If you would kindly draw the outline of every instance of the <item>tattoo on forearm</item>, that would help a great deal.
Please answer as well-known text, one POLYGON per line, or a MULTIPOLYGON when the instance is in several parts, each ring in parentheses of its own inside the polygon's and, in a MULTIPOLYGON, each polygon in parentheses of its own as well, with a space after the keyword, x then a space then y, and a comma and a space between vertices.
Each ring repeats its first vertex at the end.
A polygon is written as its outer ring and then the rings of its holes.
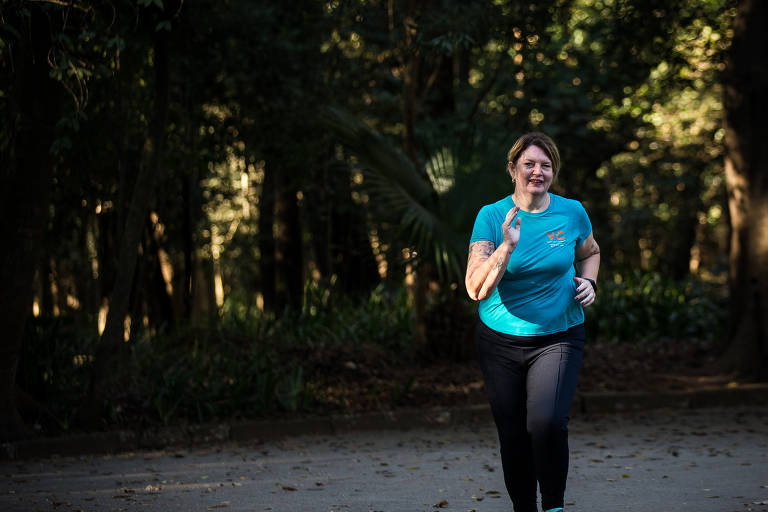
MULTIPOLYGON (((489 241, 478 241, 470 244, 469 249, 469 254, 467 268, 467 277, 471 276, 479 268, 492 256, 496 249, 495 245, 489 241)), ((495 264, 497 267, 504 261, 500 258, 495 264)))
POLYGON ((500 256, 497 260, 494 266, 494 270, 498 270, 502 268, 504 265, 504 258, 500 256))
POLYGON ((482 260, 484 260, 491 256, 495 250, 495 247, 493 243, 489 241, 478 241, 470 244, 469 249, 468 261, 472 262, 471 261, 475 258, 479 258, 482 260))
POLYGON ((596 241, 593 240, 590 245, 588 249, 588 252, 583 256, 577 259, 576 260, 577 263, 587 259, 592 256, 596 254, 599 254, 600 252, 599 246, 596 241))

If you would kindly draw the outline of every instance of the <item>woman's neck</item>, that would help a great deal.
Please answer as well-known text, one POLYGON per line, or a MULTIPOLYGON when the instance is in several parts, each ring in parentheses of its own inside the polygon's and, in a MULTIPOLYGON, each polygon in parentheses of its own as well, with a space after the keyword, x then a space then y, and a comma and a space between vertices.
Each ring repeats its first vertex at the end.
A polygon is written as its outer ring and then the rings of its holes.
POLYGON ((530 195, 522 193, 517 190, 515 190, 512 195, 512 199, 515 205, 520 207, 521 210, 531 213, 536 213, 541 212, 547 209, 550 203, 550 196, 548 192, 546 192, 540 195, 530 195))

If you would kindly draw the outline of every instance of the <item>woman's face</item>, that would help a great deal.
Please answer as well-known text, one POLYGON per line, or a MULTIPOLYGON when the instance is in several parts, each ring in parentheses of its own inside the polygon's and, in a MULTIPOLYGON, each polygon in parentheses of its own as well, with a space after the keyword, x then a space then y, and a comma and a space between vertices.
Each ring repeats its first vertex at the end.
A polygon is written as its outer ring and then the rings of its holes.
POLYGON ((554 172, 551 161, 543 150, 537 146, 531 145, 522 152, 514 165, 511 161, 508 165, 508 169, 515 182, 515 188, 532 195, 539 195, 547 192, 553 180, 554 172))

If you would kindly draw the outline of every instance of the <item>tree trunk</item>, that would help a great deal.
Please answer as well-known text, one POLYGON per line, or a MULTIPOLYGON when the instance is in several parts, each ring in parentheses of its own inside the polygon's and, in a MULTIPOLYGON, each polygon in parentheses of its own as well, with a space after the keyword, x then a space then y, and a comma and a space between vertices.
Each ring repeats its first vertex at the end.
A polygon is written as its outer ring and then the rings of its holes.
POLYGON ((402 99, 403 131, 403 148, 405 153, 414 164, 416 169, 420 169, 418 162, 418 154, 415 136, 415 124, 418 106, 418 96, 421 58, 421 54, 414 47, 418 33, 418 26, 415 19, 416 15, 416 4, 415 0, 409 0, 406 15, 404 19, 405 41, 406 46, 402 60, 402 78, 403 82, 402 99))
POLYGON ((58 84, 49 78, 48 53, 51 43, 49 21, 40 7, 28 4, 29 18, 12 13, 5 21, 18 28, 22 33, 20 41, 6 55, 12 55, 13 83, 4 84, 3 89, 12 91, 9 103, 12 118, 5 121, 13 138, 8 154, 1 159, 8 166, 1 170, 0 225, 4 240, 4 248, 0 255, 0 323, 3 329, 0 345, 0 440, 18 439, 29 433, 18 412, 15 400, 15 388, 16 374, 26 320, 31 309, 35 271, 42 249, 52 183, 52 165, 50 151, 54 136, 53 128, 58 118, 60 91, 58 84))
POLYGON ((183 239, 184 261, 184 272, 182 284, 183 318, 186 320, 191 320, 193 300, 193 280, 195 260, 194 249, 194 228, 192 202, 192 189, 197 183, 189 173, 185 173, 183 177, 183 239))
MULTIPOLYGON (((416 171, 426 174, 419 162, 417 145, 415 133, 416 120, 419 107, 418 98, 420 87, 422 55, 413 48, 417 41, 419 29, 416 20, 417 8, 417 2, 410 0, 407 5, 407 10, 404 18, 405 40, 406 47, 402 67, 403 86, 402 97, 403 129, 403 151, 413 163, 416 171)), ((427 346, 426 303, 426 296, 428 289, 428 277, 431 273, 427 260, 421 260, 414 276, 413 296, 414 314, 414 344, 417 350, 423 352, 427 346)))
MULTIPOLYGON (((343 179, 349 179, 347 170, 343 166, 343 161, 337 160, 334 156, 335 151, 332 144, 324 155, 327 159, 324 164, 313 167, 309 176, 310 187, 306 191, 305 204, 307 228, 311 234, 310 240, 312 245, 315 266, 321 277, 326 283, 330 283, 333 274, 332 237, 335 232, 334 227, 333 213, 340 207, 337 199, 337 186, 342 184, 343 179), (337 175, 342 175, 340 180, 337 175)), ((341 208, 345 208, 349 205, 342 199, 341 208)))
POLYGON ((677 237, 670 240, 670 246, 664 257, 664 262, 667 266, 667 275, 677 281, 685 279, 690 273, 691 251, 696 241, 697 228, 699 225, 698 216, 701 206, 699 197, 700 188, 697 176, 696 181, 688 184, 681 194, 682 204, 686 204, 686 209, 680 212, 672 225, 677 237))
POLYGON ((97 233, 98 231, 97 242, 98 268, 99 268, 98 285, 99 302, 101 303, 108 298, 111 290, 110 288, 115 279, 116 255, 116 237, 117 231, 116 224, 118 216, 114 210, 110 210, 99 213, 96 219, 97 233))
POLYGON ((146 231, 143 243, 143 256, 147 270, 143 288, 144 301, 147 309, 146 313, 149 320, 149 325, 158 332, 174 332, 176 321, 172 298, 168 289, 172 282, 167 281, 163 273, 163 261, 160 245, 162 241, 157 233, 156 223, 148 218, 146 222, 146 231))
POLYGON ((768 132, 765 121, 768 115, 768 69, 765 65, 768 54, 768 3, 761 0, 741 0, 738 5, 728 71, 725 75, 724 91, 726 160, 725 165, 731 223, 730 276, 729 346, 721 362, 725 368, 746 375, 768 378, 768 144, 764 143, 768 132))
POLYGON ((260 290, 262 294, 265 311, 274 312, 276 308, 275 263, 275 241, 273 232, 275 195, 275 178, 274 161, 268 159, 264 168, 264 179, 262 183, 259 207, 259 217, 258 221, 260 258, 259 265, 259 274, 260 290))
POLYGON ((144 148, 144 161, 140 168, 133 191, 120 242, 119 259, 114 283, 110 296, 109 309, 104 330, 97 348, 91 380, 88 401, 81 418, 87 425, 93 425, 100 415, 99 409, 106 392, 106 385, 113 368, 115 359, 122 345, 124 333, 124 320, 129 311, 131 290, 137 263, 137 252, 142 236, 156 178, 161 170, 161 158, 164 145, 168 105, 169 73, 168 64, 168 31, 160 30, 154 34, 155 95, 154 111, 149 135, 144 148))
POLYGON ((43 255, 40 259, 38 268, 38 272, 40 285, 40 302, 39 306, 40 316, 49 317, 53 315, 54 307, 54 300, 52 292, 52 267, 49 251, 44 246, 43 251, 43 255))
POLYGON ((86 263, 81 270, 82 282, 79 287, 79 296, 82 304, 80 316, 80 320, 83 322, 82 327, 86 328, 92 326, 95 318, 97 318, 100 301, 98 290, 98 280, 93 268, 94 259, 91 247, 91 243, 95 240, 95 231, 96 219, 92 209, 87 212, 83 212, 81 232, 82 233, 81 244, 83 259, 86 263))
POLYGON ((375 258, 367 232, 367 223, 364 210, 353 200, 350 185, 349 169, 345 168, 343 172, 338 172, 331 181, 334 185, 331 200, 330 222, 332 259, 331 264, 332 272, 338 276, 340 288, 345 292, 356 294, 366 294, 374 288, 380 279, 375 258))
POLYGON ((275 207, 276 234, 275 241, 275 258, 279 308, 289 307, 296 310, 302 305, 304 280, 303 271, 302 234, 297 197, 298 187, 295 178, 298 174, 290 164, 291 156, 287 156, 281 160, 282 172, 278 173, 276 182, 275 207))
POLYGON ((319 166, 310 176, 311 189, 305 192, 305 204, 307 227, 311 234, 311 239, 314 250, 316 266, 323 278, 329 283, 334 274, 337 280, 333 288, 348 294, 366 294, 374 288, 380 279, 377 268, 377 264, 368 235, 368 226, 364 208, 353 200, 352 195, 350 169, 346 163, 334 156, 334 148, 330 147, 327 164, 319 166))

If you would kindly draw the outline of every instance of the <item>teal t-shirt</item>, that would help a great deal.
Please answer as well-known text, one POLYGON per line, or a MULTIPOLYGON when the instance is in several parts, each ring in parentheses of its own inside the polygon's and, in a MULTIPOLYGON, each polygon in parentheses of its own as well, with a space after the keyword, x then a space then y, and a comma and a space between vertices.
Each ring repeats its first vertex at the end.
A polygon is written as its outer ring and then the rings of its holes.
MULTIPOLYGON (((480 319, 490 328, 503 333, 519 336, 534 336, 562 332, 585 321, 582 307, 574 298, 576 294, 574 260, 576 247, 581 245, 593 230, 587 213, 580 202, 550 193, 550 205, 545 211, 534 213, 519 210, 518 216, 521 220, 520 239, 510 258, 506 271, 494 292, 479 304, 480 319)), ((496 202, 482 207, 476 218, 470 242, 491 241, 497 247, 504 241, 501 227, 508 211, 515 206, 510 195, 496 202)))

